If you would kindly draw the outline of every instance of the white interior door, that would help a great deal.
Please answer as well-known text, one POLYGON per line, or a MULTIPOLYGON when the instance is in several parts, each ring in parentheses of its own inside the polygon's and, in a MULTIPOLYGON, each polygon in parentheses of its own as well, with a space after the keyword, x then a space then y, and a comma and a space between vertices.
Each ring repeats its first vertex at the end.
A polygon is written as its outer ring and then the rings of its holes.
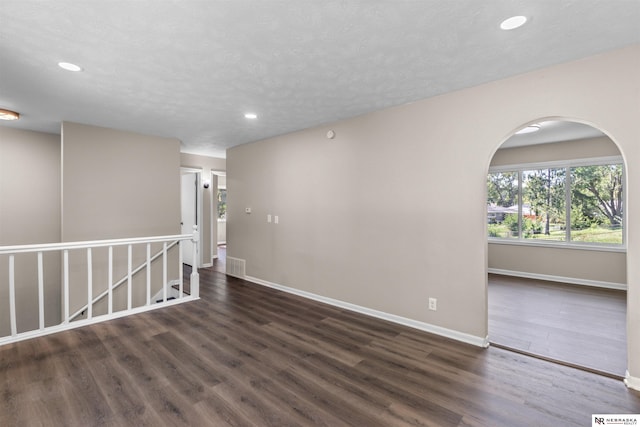
MULTIPOLYGON (((181 174, 181 234, 193 234, 193 225, 197 225, 197 173, 190 172, 181 174)), ((190 241, 182 242, 183 263, 193 267, 194 261, 193 246, 190 241)))

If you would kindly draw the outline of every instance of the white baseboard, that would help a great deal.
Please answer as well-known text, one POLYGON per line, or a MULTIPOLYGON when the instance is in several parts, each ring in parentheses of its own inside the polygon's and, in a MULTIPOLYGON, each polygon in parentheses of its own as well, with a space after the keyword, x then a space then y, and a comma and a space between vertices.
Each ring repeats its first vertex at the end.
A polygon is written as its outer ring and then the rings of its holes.
POLYGON ((619 283, 600 281, 585 279, 548 275, 500 269, 489 268, 487 272, 494 274, 518 277, 541 280, 565 283, 578 285, 621 290, 627 290, 627 285, 619 283))
POLYGON ((624 382, 627 387, 635 390, 640 391, 640 378, 631 376, 628 370, 627 369, 625 377, 624 382))
POLYGON ((245 275, 244 279, 251 282, 268 287, 306 298, 328 304, 334 306, 392 322, 459 341, 481 347, 485 348, 489 346, 489 341, 488 337, 479 337, 434 325, 399 316, 376 310, 342 301, 270 282, 257 278, 245 275))

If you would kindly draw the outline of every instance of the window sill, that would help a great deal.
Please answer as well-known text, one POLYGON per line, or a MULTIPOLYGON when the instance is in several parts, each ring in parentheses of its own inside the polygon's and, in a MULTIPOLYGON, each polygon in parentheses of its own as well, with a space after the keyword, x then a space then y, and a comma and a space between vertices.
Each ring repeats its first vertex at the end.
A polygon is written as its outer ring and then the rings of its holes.
POLYGON ((615 252, 626 253, 626 245, 618 245, 614 246, 603 244, 585 244, 561 242, 555 241, 551 242, 547 241, 536 241, 515 239, 511 240, 495 238, 488 238, 488 243, 492 244, 520 246, 527 246, 542 247, 560 249, 583 250, 591 251, 610 252, 615 252))

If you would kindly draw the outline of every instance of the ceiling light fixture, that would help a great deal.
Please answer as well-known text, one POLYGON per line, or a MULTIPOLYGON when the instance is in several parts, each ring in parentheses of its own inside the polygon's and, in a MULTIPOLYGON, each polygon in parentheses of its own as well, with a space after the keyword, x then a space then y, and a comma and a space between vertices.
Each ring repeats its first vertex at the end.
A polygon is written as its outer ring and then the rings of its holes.
POLYGON ((253 113, 245 113, 244 116, 245 118, 250 119, 255 119, 257 118, 257 114, 253 113))
POLYGON ((540 130, 541 128, 542 127, 538 124, 532 124, 523 128, 516 132, 517 135, 526 134, 536 132, 540 130))
POLYGON ((77 72, 82 71, 81 67, 75 64, 66 62, 59 62, 58 65, 61 68, 68 71, 77 72))
POLYGON ((0 109, 0 120, 6 120, 8 121, 15 120, 19 119, 20 115, 19 113, 9 110, 4 109, 0 109))
POLYGON ((512 30, 520 27, 524 25, 527 21, 527 17, 523 16, 514 16, 505 20, 500 24, 500 28, 503 30, 512 30))

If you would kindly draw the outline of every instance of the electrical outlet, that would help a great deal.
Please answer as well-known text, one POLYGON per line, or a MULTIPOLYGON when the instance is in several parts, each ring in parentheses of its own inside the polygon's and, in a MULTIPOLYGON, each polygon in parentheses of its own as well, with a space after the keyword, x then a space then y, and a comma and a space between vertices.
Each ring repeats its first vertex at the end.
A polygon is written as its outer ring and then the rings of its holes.
POLYGON ((429 298, 428 306, 429 310, 436 311, 437 309, 437 299, 435 298, 429 298))

